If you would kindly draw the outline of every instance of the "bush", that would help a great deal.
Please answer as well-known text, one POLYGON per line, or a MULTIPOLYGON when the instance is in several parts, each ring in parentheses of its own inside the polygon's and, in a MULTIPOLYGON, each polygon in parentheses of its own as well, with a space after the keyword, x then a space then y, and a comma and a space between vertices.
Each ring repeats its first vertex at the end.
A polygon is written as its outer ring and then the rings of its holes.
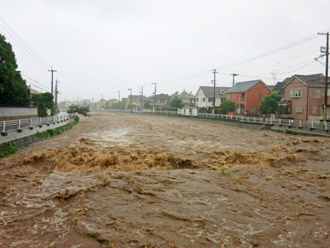
POLYGON ((67 112, 70 113, 76 113, 81 114, 85 116, 88 116, 88 114, 90 111, 88 106, 86 107, 82 107, 78 105, 72 105, 68 108, 67 112))
POLYGON ((234 112, 236 110, 235 103, 231 101, 225 101, 221 103, 220 108, 221 106, 220 113, 223 114, 227 114, 229 112, 234 112))
POLYGON ((295 131, 286 129, 285 132, 285 134, 297 135, 297 132, 295 131))
POLYGON ((6 143, 0 147, 0 158, 2 158, 10 154, 14 153, 18 150, 17 146, 16 146, 11 142, 7 143, 6 143))

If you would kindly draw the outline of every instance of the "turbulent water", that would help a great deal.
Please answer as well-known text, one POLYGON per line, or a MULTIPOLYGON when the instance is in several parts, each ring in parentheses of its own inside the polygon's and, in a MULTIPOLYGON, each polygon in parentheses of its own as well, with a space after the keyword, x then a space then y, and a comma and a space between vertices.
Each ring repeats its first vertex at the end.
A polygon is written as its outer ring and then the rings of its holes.
POLYGON ((36 143, 25 149, 0 161, 1 171, 0 194, 0 247, 224 247, 330 247, 329 229, 330 223, 330 161, 330 140, 325 138, 291 136, 264 131, 254 131, 224 126, 219 124, 176 118, 122 114, 95 114, 90 118, 82 118, 80 123, 73 129, 52 139, 36 143))

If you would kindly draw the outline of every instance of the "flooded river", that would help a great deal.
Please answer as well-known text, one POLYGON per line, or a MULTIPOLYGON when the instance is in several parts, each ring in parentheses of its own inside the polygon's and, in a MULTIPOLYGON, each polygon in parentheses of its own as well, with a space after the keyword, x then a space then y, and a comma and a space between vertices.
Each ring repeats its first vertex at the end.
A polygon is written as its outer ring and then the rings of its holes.
POLYGON ((111 113, 95 114, 88 118, 82 118, 73 129, 51 139, 35 143, 27 148, 0 160, 0 247, 66 247, 77 248, 100 247, 330 247, 330 139, 287 135, 266 131, 256 131, 226 126, 220 124, 186 119, 144 115, 111 113))

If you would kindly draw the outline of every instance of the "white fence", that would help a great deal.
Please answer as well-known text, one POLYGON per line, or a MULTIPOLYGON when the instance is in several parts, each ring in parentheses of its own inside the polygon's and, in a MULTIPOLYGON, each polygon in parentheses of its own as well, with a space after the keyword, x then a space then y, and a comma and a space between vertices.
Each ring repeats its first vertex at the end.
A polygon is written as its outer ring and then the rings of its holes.
MULTIPOLYGON (((228 115, 218 114, 202 113, 198 113, 197 116, 203 118, 220 119, 233 121, 246 123, 257 124, 267 125, 272 126, 276 125, 290 128, 293 127, 301 129, 306 129, 313 130, 315 129, 328 131, 329 125, 327 122, 319 121, 294 120, 290 119, 268 118, 260 117, 250 117, 238 115, 228 115)), ((170 111, 156 110, 152 113, 170 115, 186 116, 182 110, 174 111, 170 111)), ((190 116, 195 116, 194 114, 190 116)))
POLYGON ((6 135, 7 131, 10 130, 15 130, 15 129, 19 132, 20 132, 24 129, 28 129, 26 128, 32 129, 38 126, 40 127, 43 125, 49 125, 53 123, 53 124, 65 121, 70 119, 74 117, 74 114, 70 114, 64 113, 63 114, 59 114, 55 116, 45 117, 35 118, 23 119, 15 120, 1 121, 0 124, 1 135, 6 135))

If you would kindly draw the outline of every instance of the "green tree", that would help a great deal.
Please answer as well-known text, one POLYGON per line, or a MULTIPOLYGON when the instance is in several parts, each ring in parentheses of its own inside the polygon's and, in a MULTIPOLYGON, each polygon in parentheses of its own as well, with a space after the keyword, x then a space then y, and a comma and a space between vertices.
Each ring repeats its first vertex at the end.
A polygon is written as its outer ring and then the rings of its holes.
POLYGON ((235 103, 231 101, 225 101, 221 103, 220 108, 221 106, 220 112, 223 114, 227 114, 229 112, 234 112, 236 110, 235 103))
POLYGON ((168 102, 167 107, 172 110, 176 109, 176 110, 183 107, 184 105, 182 101, 183 100, 176 97, 175 97, 173 98, 168 102))
POLYGON ((277 112, 278 110, 278 105, 280 101, 281 97, 277 92, 275 92, 268 95, 261 101, 259 105, 260 109, 263 114, 272 114, 277 112))
POLYGON ((13 51, 10 43, 6 42, 5 36, 0 33, 0 104, 7 105, 30 105, 30 91, 26 84, 25 80, 23 80, 19 71, 17 71, 17 65, 15 55, 13 51))
POLYGON ((88 116, 89 111, 90 113, 89 106, 85 107, 84 107, 77 105, 73 105, 69 106, 69 107, 67 111, 69 113, 76 113, 81 114, 85 116, 88 116))
POLYGON ((113 104, 112 102, 111 109, 124 109, 126 108, 126 104, 127 100, 126 98, 121 98, 123 99, 119 102, 115 102, 113 104))
POLYGON ((149 108, 147 109, 151 108, 151 107, 150 103, 151 104, 150 100, 146 100, 148 101, 145 101, 144 106, 144 108, 149 108))
POLYGON ((39 94, 32 95, 31 101, 38 107, 38 116, 41 117, 45 117, 49 114, 47 114, 47 109, 53 109, 55 105, 53 99, 54 98, 52 94, 48 92, 39 94))

